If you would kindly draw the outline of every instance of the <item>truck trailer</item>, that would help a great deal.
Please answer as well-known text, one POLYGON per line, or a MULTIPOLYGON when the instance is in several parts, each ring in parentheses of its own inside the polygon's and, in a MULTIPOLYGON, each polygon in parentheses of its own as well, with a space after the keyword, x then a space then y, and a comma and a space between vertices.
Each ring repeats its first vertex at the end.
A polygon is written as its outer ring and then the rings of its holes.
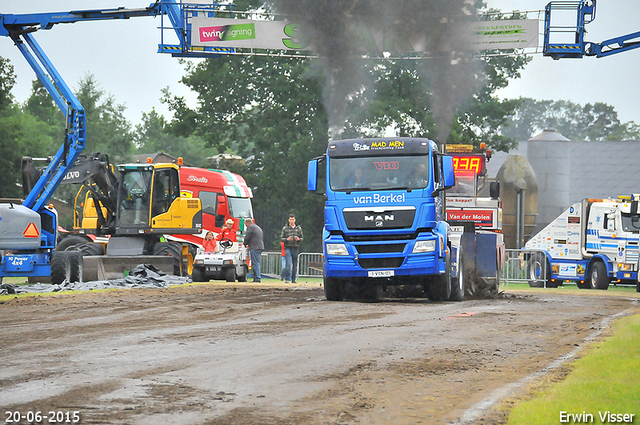
POLYGON ((575 282, 579 288, 607 290, 611 282, 636 285, 636 290, 640 293, 640 283, 638 275, 639 263, 639 250, 640 215, 638 209, 639 194, 628 196, 620 196, 616 199, 586 199, 575 203, 526 243, 524 250, 524 258, 527 262, 527 277, 531 287, 556 287, 566 281, 575 282))

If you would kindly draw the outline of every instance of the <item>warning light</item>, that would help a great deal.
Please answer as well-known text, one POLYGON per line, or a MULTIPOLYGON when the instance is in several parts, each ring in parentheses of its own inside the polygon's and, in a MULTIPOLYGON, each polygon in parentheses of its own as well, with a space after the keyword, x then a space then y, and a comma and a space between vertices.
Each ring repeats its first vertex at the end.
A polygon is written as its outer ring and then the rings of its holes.
POLYGON ((28 225, 23 233, 23 236, 29 238, 35 238, 40 236, 37 226, 33 222, 28 225))

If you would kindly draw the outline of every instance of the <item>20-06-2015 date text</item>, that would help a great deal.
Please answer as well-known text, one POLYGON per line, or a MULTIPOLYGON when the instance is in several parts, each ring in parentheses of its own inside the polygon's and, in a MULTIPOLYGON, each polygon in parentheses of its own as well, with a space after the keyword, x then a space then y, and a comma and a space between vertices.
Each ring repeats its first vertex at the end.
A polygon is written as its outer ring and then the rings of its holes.
POLYGON ((81 419, 80 412, 78 411, 49 411, 45 412, 39 411, 29 411, 25 412, 15 411, 5 411, 5 416, 4 423, 8 424, 12 423, 16 424, 25 421, 29 423, 39 423, 52 424, 56 423, 60 424, 67 423, 79 423, 81 419))

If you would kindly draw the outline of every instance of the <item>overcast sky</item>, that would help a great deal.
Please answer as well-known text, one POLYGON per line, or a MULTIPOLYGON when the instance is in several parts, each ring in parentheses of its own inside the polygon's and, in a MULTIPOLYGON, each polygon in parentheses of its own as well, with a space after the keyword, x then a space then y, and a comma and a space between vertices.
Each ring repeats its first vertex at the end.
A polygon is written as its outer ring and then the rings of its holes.
MULTIPOLYGON (((195 97, 179 81, 184 72, 184 65, 170 55, 156 53, 160 39, 160 18, 141 17, 120 21, 86 22, 58 25, 51 30, 36 32, 36 38, 67 83, 74 89, 84 75, 93 74, 103 90, 114 97, 117 102, 127 107, 126 117, 135 124, 140 122, 142 112, 148 112, 153 108, 168 117, 168 111, 160 101, 162 87, 169 87, 172 93, 185 96, 189 102, 195 102, 195 97)), ((603 102, 615 107, 622 121, 634 121, 640 125, 640 86, 636 77, 640 66, 640 48, 603 58, 588 57, 555 61, 540 54, 533 54, 533 60, 523 72, 521 80, 514 80, 500 95, 507 98, 530 97, 540 100, 569 100, 581 104, 603 102)), ((640 1, 608 0, 598 3, 595 20, 588 25, 587 40, 595 42, 640 31, 640 1)), ((67 11, 77 9, 102 9, 122 6, 132 8, 148 6, 152 0, 0 0, 0 13, 27 13, 67 11)), ((9 38, 3 36, 0 40, 0 55, 10 59, 15 67, 18 82, 12 93, 20 103, 28 97, 35 74, 9 38)), ((490 6, 506 11, 514 10, 527 11, 543 10, 548 0, 486 0, 490 6)))

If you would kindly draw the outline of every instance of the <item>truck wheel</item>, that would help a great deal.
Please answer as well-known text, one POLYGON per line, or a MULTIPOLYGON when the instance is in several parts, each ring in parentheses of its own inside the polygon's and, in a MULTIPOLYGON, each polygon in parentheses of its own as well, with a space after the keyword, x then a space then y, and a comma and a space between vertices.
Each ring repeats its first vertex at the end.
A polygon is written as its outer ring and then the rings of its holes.
POLYGON ((537 288, 541 288, 545 287, 545 279, 546 281, 546 287, 551 287, 551 268, 544 254, 536 253, 530 257, 527 263, 527 276, 530 287, 537 288), (546 273, 546 277, 542 275, 546 273))
POLYGON ((235 267, 229 267, 231 268, 226 268, 224 273, 226 281, 229 282, 235 282, 236 278, 235 267))
POLYGON ((589 284, 591 289, 607 290, 610 282, 609 278, 607 274, 605 263, 598 261, 591 266, 589 274, 589 284))
POLYGON ((323 284, 324 288, 325 296, 328 301, 339 301, 343 300, 344 287, 344 283, 340 279, 327 277, 323 277, 323 284))
POLYGON ((83 257, 82 252, 78 251, 67 251, 68 255, 69 263, 69 281, 73 283, 83 283, 83 274, 84 270, 83 265, 83 257))
POLYGON ((451 294, 449 300, 454 301, 463 301, 465 293, 465 275, 463 254, 462 250, 462 246, 459 247, 457 273, 456 277, 452 279, 452 285, 451 294))
POLYGON ((449 246, 445 262, 445 271, 443 274, 432 277, 429 292, 429 299, 433 301, 444 301, 449 300, 452 290, 451 265, 451 249, 449 246))
POLYGON ((640 282, 638 282, 636 286, 636 292, 639 292, 640 294, 640 282))
POLYGON ((206 282, 205 273, 202 269, 198 267, 194 267, 192 271, 192 278, 193 282, 206 282))
POLYGON ((69 253, 66 251, 53 251, 51 258, 51 280, 52 284, 62 284, 65 280, 70 282, 70 274, 71 270, 69 260, 69 253))

